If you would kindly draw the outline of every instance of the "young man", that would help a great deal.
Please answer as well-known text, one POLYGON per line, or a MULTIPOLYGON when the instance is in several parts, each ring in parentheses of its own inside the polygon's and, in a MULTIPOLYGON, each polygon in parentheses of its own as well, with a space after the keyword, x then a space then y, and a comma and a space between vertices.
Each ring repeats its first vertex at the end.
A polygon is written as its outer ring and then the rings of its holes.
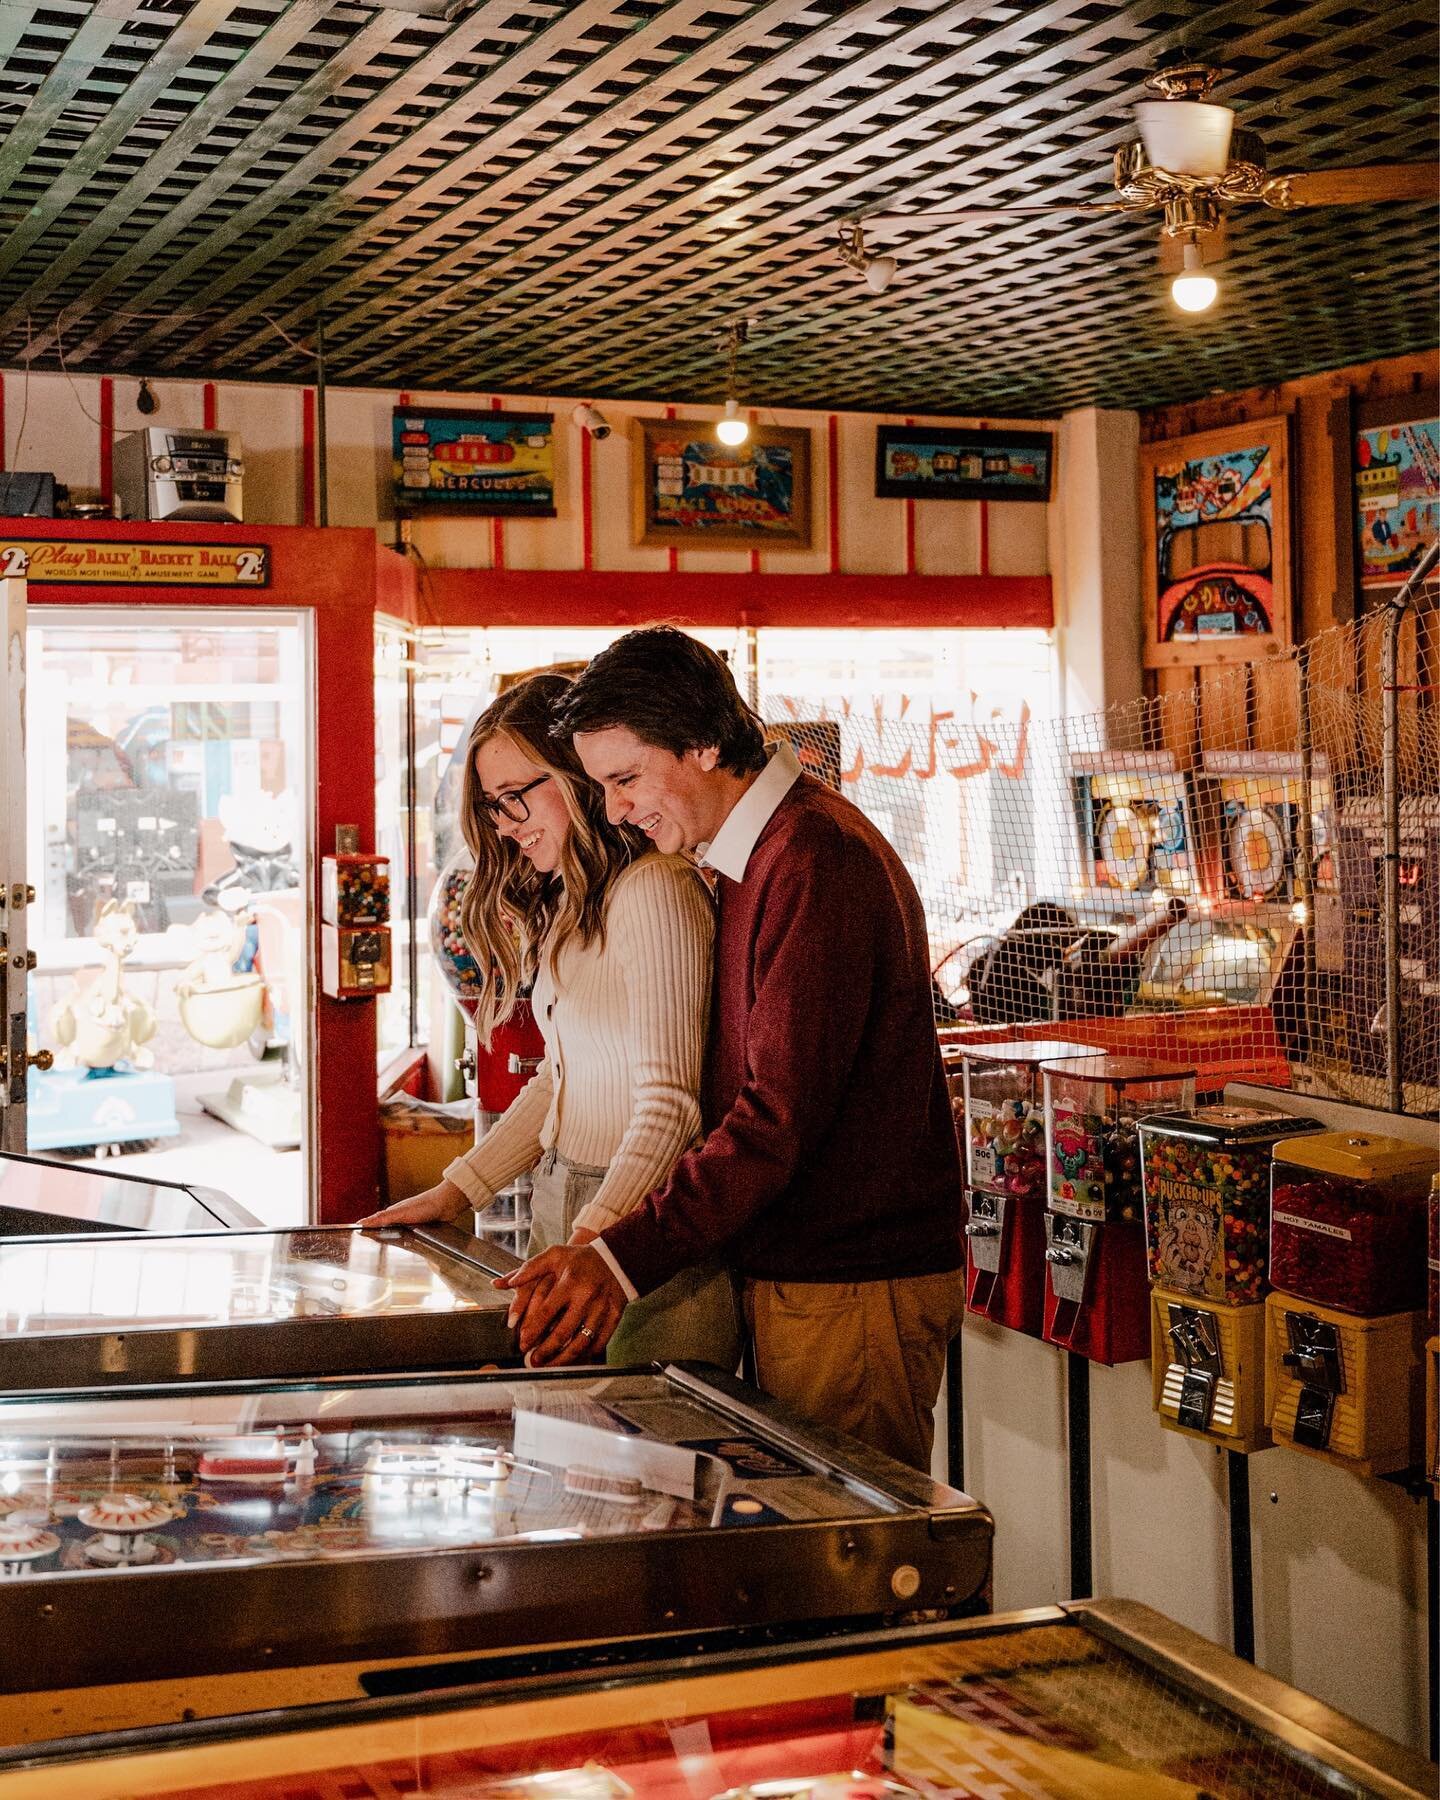
POLYGON ((610 819, 638 824, 663 852, 689 851, 716 873, 718 912, 712 1009, 702 1103, 706 1139, 681 1160, 667 1184, 593 1242, 548 1250, 499 1285, 513 1287, 521 1345, 534 1363, 594 1360, 630 1301, 718 1251, 739 1276, 760 1388, 806 1415, 927 1469, 946 1345, 960 1327, 963 1295, 960 1182, 956 1142, 933 1018, 926 927, 919 897, 901 861, 861 811, 801 770, 787 744, 767 752, 761 728, 719 656, 678 630, 633 631, 597 657, 564 697, 556 724, 605 793, 610 819))

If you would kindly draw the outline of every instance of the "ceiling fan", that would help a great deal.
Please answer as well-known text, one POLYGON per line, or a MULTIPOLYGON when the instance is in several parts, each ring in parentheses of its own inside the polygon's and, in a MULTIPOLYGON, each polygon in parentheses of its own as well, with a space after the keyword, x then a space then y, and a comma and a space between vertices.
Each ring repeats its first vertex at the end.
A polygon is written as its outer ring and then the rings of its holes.
POLYGON ((873 291, 885 292, 896 274, 897 258, 873 252, 865 242, 865 229, 915 221, 936 225, 1041 215, 1162 212, 1161 267, 1177 271, 1171 295, 1185 311, 1204 311, 1215 299, 1218 285, 1203 265, 1217 261, 1224 245, 1225 207, 1251 203, 1286 211, 1323 205, 1359 204, 1440 197, 1440 164, 1433 162, 1369 166, 1269 175, 1260 135, 1236 124, 1234 109, 1208 101, 1210 90, 1226 71, 1192 61, 1152 72, 1144 84, 1156 97, 1134 107, 1139 137, 1122 145, 1114 156, 1114 200, 968 208, 908 213, 878 211, 840 226, 840 261, 862 274, 873 291))

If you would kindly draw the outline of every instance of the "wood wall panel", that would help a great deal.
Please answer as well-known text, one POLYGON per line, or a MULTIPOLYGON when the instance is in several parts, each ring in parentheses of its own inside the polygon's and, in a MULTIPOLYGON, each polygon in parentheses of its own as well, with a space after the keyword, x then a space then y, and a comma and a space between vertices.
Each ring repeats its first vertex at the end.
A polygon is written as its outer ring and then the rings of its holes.
MULTIPOLYGON (((1315 376, 1141 412, 1141 442, 1150 443, 1283 414, 1292 418, 1292 582, 1296 639, 1312 641, 1312 682, 1354 692, 1358 681, 1378 701, 1378 637, 1354 668, 1348 647, 1322 635, 1356 619, 1349 452, 1354 408, 1366 400, 1425 396, 1440 376, 1440 352, 1430 351, 1349 366, 1315 376)), ((1251 702, 1254 748, 1288 748, 1296 742, 1295 675, 1255 664, 1251 702)), ((1232 698, 1212 672, 1196 674, 1202 748, 1238 747, 1232 698)), ((1353 708, 1321 707, 1314 724, 1316 736, 1344 766, 1357 752, 1353 708)), ((1147 675, 1147 693, 1174 694, 1182 684, 1162 670, 1147 675)), ((1402 682, 1419 681, 1412 629, 1402 666, 1402 682)), ((1416 699, 1407 696, 1409 739, 1414 742, 1416 699)), ((1180 735, 1178 719, 1166 718, 1167 741, 1180 735)))

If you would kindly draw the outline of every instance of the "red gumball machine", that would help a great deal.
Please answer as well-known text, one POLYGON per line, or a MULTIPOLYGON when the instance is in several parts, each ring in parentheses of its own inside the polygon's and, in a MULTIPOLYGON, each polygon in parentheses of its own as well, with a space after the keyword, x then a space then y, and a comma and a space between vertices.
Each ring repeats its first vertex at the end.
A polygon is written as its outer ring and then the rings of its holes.
POLYGON ((1050 1063, 1044 1071, 1047 1180, 1043 1338, 1062 1348, 1106 1365, 1146 1359, 1150 1355, 1148 1270, 1145 1250, 1139 1120, 1146 1113, 1194 1111, 1195 1067, 1117 1055, 1091 1056, 1050 1063))
POLYGON ((1045 1159, 1042 1067, 1048 1060, 1085 1058, 1087 1046, 1063 1041, 1019 1040, 946 1046, 944 1051, 957 1127, 961 1139, 966 1189, 966 1308, 1001 1325, 1038 1337, 1042 1334, 1045 1281, 1045 1159))
POLYGON ((1437 1160, 1433 1147, 1365 1133, 1327 1132, 1275 1145, 1272 1166, 1270 1273, 1273 1290, 1266 1303, 1266 1407, 1273 1439, 1370 1475, 1389 1474, 1419 1462, 1426 1441, 1422 1423, 1426 1326, 1426 1204, 1437 1160))

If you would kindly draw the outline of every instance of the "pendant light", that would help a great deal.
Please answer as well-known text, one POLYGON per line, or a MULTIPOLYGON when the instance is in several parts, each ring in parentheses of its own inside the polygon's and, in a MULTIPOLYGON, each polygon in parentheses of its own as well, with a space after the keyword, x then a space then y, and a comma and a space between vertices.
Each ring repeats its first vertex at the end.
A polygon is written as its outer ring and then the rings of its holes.
POLYGON ((721 443, 731 447, 738 447, 748 439, 750 428, 748 422, 741 416, 736 388, 736 362, 740 346, 748 339, 748 322, 742 319, 729 324, 726 336, 727 372, 724 416, 717 422, 715 435, 721 443))

